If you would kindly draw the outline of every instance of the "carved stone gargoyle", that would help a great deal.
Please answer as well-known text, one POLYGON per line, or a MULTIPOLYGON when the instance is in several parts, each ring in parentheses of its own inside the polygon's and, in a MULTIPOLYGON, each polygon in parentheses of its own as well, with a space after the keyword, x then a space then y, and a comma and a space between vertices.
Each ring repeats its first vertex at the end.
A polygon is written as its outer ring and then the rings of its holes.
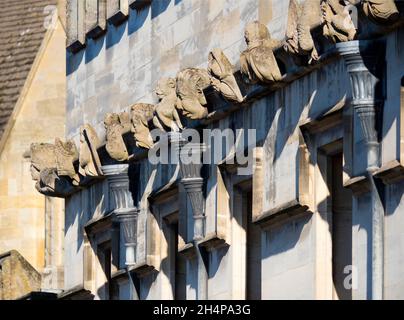
POLYGON ((38 192, 47 196, 64 198, 70 195, 76 191, 76 187, 79 183, 79 177, 74 168, 73 162, 78 156, 76 145, 71 141, 64 143, 59 139, 55 139, 55 144, 45 143, 33 143, 30 148, 31 156, 31 173, 32 179, 36 182, 35 186, 38 192))
POLYGON ((124 112, 119 114, 113 113, 107 113, 104 120, 104 125, 106 129, 106 150, 110 157, 118 161, 126 161, 128 158, 128 152, 124 141, 122 135, 126 130, 129 130, 130 126, 130 120, 128 112, 124 112))
POLYGON ((79 166, 79 172, 82 176, 95 177, 99 177, 104 175, 101 168, 101 162, 97 150, 101 144, 96 132, 92 126, 88 124, 86 124, 80 127, 80 143, 79 166))
POLYGON ((208 72, 210 76, 211 83, 215 90, 222 94, 227 100, 241 103, 244 99, 241 92, 233 73, 234 73, 234 68, 224 53, 221 49, 216 48, 212 50, 209 54, 208 61, 208 72))
POLYGON ((149 123, 153 118, 155 106, 151 104, 143 103, 139 103, 131 106, 131 118, 132 126, 131 131, 133 132, 136 143, 138 147, 149 149, 153 146, 153 140, 150 134, 149 123))
POLYGON ((351 41, 355 39, 356 33, 356 28, 349 13, 349 11, 345 1, 343 0, 322 0, 321 5, 323 24, 323 35, 330 40, 335 43, 340 42, 351 41))
POLYGON ((176 90, 178 99, 177 102, 177 109, 181 110, 182 114, 186 117, 193 120, 205 118, 208 114, 208 111, 206 107, 207 103, 203 90, 210 85, 210 80, 207 71, 203 69, 193 68, 188 68, 181 71, 177 74, 176 90))
POLYGON ((308 62, 309 64, 319 59, 318 53, 315 46, 311 33, 312 28, 320 25, 322 20, 320 0, 306 0, 302 3, 298 3, 297 0, 290 0, 289 4, 287 28, 284 49, 296 57, 295 60, 297 63, 299 57, 305 56, 309 57, 308 62))
MULTIPOLYGON (((373 21, 378 24, 389 24, 398 20, 399 16, 399 12, 394 1, 395 0, 362 0, 362 7, 364 12, 367 17, 373 21)), ((352 3, 359 2, 356 0, 348 0, 352 3)))
POLYGON ((246 25, 245 34, 245 40, 248 48, 240 54, 240 66, 242 75, 247 79, 249 83, 254 84, 259 82, 268 83, 272 83, 281 80, 282 76, 275 58, 273 51, 278 45, 277 41, 271 39, 270 34, 266 26, 256 21, 255 21, 246 25))
POLYGON ((176 80, 172 78, 161 78, 158 82, 155 92, 158 97, 160 101, 155 107, 153 121, 155 127, 164 131, 168 129, 172 131, 177 132, 183 129, 177 109, 176 80))
POLYGON ((79 176, 73 164, 74 162, 79 156, 77 148, 74 142, 71 140, 64 142, 61 139, 57 138, 55 140, 55 151, 57 167, 57 174, 60 176, 67 176, 72 179, 73 185, 78 186, 80 182, 79 176))

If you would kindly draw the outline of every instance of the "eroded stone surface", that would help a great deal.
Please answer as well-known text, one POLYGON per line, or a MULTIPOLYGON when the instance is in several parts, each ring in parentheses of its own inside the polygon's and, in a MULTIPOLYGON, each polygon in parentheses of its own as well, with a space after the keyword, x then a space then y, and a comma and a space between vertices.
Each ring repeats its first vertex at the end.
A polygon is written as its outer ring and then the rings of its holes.
POLYGON ((242 102, 244 99, 241 93, 240 89, 234 76, 234 68, 224 53, 221 49, 216 48, 212 50, 209 54, 208 63, 208 72, 210 76, 211 82, 216 91, 220 92, 227 100, 238 102, 242 102))
POLYGON ((323 19, 323 32, 324 36, 328 38, 334 42, 334 43, 339 42, 350 41, 354 39, 356 35, 356 29, 354 24, 347 8, 344 1, 336 0, 323 0, 321 4, 322 13, 323 19))
POLYGON ((131 131, 133 132, 136 142, 136 146, 148 149, 153 146, 153 142, 152 138, 150 134, 149 123, 153 118, 155 107, 154 105, 145 103, 137 103, 131 107, 131 120, 132 124, 131 131))
POLYGON ((0 255, 0 300, 13 300, 21 297, 33 291, 39 291, 41 283, 41 276, 15 249, 11 251, 0 255))
POLYGON ((72 193, 75 189, 74 185, 78 185, 80 179, 74 168, 73 162, 77 157, 77 149, 73 141, 68 141, 64 143, 56 137, 55 144, 43 143, 35 143, 31 144, 31 174, 32 178, 36 183, 35 187, 42 194, 51 196, 64 197, 72 193))
MULTIPOLYGON (((364 12, 366 16, 372 20, 377 23, 385 24, 393 22, 397 20, 399 16, 399 13, 395 4, 394 0, 363 0, 362 3, 364 12)), ((354 0, 350 0, 351 2, 354 0)))
POLYGON ((266 26, 257 21, 247 24, 245 31, 245 40, 247 45, 247 49, 241 53, 240 60, 241 73, 246 77, 250 83, 264 82, 265 83, 272 83, 281 79, 281 74, 273 52, 274 48, 278 45, 277 41, 271 39, 270 34, 266 26))
POLYGON ((179 72, 177 75, 176 90, 178 98, 177 107, 183 114, 185 116, 191 119, 202 119, 206 117, 208 113, 206 106, 207 102, 203 90, 210 85, 210 80, 207 71, 203 69, 193 68, 189 68, 179 72))
POLYGON ((118 161, 124 161, 128 159, 128 152, 124 141, 122 135, 128 127, 128 122, 130 125, 129 117, 127 113, 120 114, 112 113, 107 113, 105 118, 104 123, 106 130, 106 149, 110 157, 118 161))
POLYGON ((84 176, 97 177, 103 175, 101 168, 101 162, 97 150, 101 145, 100 141, 96 132, 92 126, 88 124, 86 124, 81 127, 80 132, 80 143, 79 166, 79 173, 84 176))
POLYGON ((285 49, 291 54, 300 56, 302 55, 306 55, 310 56, 310 60, 313 61, 318 60, 318 55, 311 32, 311 29, 321 24, 321 19, 320 0, 306 0, 302 3, 298 2, 295 0, 290 0, 289 6, 288 19, 286 34, 285 49))
POLYGON ((170 129, 172 131, 178 131, 184 128, 183 127, 177 110, 176 80, 172 78, 163 78, 159 80, 155 92, 158 97, 160 101, 155 107, 153 122, 154 126, 159 129, 164 130, 170 129))

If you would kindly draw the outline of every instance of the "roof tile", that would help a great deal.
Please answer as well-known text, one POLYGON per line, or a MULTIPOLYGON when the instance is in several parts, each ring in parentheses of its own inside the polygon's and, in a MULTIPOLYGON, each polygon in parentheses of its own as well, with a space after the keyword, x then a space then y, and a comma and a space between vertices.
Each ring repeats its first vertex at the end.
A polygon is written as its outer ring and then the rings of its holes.
POLYGON ((3 134, 6 126, 15 106, 24 84, 45 34, 44 21, 45 17, 44 8, 49 5, 56 5, 58 0, 0 0, 0 139, 3 134))

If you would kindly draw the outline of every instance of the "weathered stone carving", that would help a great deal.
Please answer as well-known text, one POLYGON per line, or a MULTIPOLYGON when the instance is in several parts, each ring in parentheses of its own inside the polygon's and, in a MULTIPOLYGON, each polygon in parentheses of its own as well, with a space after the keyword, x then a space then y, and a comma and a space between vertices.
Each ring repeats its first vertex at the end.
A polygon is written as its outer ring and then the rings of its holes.
POLYGON ((74 185, 79 185, 80 181, 79 175, 74 167, 73 163, 78 157, 78 152, 77 148, 75 144, 72 140, 69 140, 64 143, 59 138, 55 138, 55 152, 57 167, 57 174, 60 176, 67 176, 71 178, 74 185))
POLYGON ((177 104, 176 87, 176 80, 172 78, 161 78, 158 82, 155 92, 158 97, 160 101, 155 107, 153 122, 154 126, 164 131, 167 129, 172 129, 170 130, 176 132, 183 129, 178 112, 176 108, 177 104))
POLYGON ((128 159, 128 152, 124 141, 122 135, 128 127, 127 125, 128 121, 130 125, 129 114, 125 112, 120 114, 112 113, 107 113, 105 118, 104 123, 106 130, 106 150, 110 156, 112 158, 118 161, 124 161, 128 159))
POLYGON ((271 39, 270 34, 266 26, 257 21, 247 24, 245 31, 245 40, 248 48, 241 54, 240 59, 241 72, 248 80, 251 83, 263 82, 270 83, 281 80, 281 74, 273 52, 274 49, 277 45, 276 41, 271 39))
POLYGON ((149 127, 149 123, 153 118, 155 106, 151 104, 143 103, 139 103, 131 106, 131 118, 132 126, 131 130, 134 134, 134 137, 136 141, 136 146, 149 149, 153 146, 153 141, 150 132, 149 127))
POLYGON ((290 0, 289 6, 288 19, 285 44, 284 47, 286 51, 299 56, 310 56, 309 63, 318 60, 318 54, 311 33, 311 29, 316 26, 321 24, 321 13, 320 0, 306 0, 301 4, 294 0, 290 0))
POLYGON ((94 128, 88 124, 84 124, 80 129, 80 143, 79 166, 79 173, 84 176, 97 177, 103 175, 101 168, 101 164, 99 156, 97 150, 100 146, 100 141, 94 128))
MULTIPOLYGON (((366 16, 370 19, 377 23, 382 24, 387 24, 396 21, 399 17, 399 12, 395 4, 394 0, 363 0, 362 2, 363 10, 366 16)), ((350 0, 351 3, 356 1, 350 0)))
POLYGON ((72 163, 77 156, 77 150, 73 142, 69 141, 65 143, 56 138, 55 145, 47 143, 35 143, 31 144, 31 174, 32 178, 36 183, 35 188, 41 193, 45 195, 59 197, 66 197, 75 191, 75 187, 72 185, 79 185, 79 178, 72 163))
POLYGON ((35 181, 39 181, 40 175, 41 170, 48 168, 56 168, 56 164, 55 147, 53 144, 47 143, 33 143, 30 148, 31 154, 31 167, 30 167, 32 179, 35 181))
POLYGON ((324 36, 328 38, 335 43, 340 42, 351 41, 355 39, 356 33, 356 29, 344 0, 322 0, 321 7, 322 11, 323 23, 323 32, 324 36))
POLYGON ((176 90, 178 98, 177 103, 177 107, 183 114, 185 116, 191 119, 202 119, 206 117, 209 112, 205 106, 207 103, 203 90, 210 85, 210 81, 209 76, 206 70, 194 68, 189 68, 181 71, 177 74, 176 90))
POLYGON ((211 83, 216 91, 220 92, 227 100, 238 102, 242 102, 244 98, 241 93, 240 89, 235 78, 233 74, 234 68, 224 53, 221 49, 216 48, 212 50, 209 54, 208 61, 208 72, 210 76, 211 83))

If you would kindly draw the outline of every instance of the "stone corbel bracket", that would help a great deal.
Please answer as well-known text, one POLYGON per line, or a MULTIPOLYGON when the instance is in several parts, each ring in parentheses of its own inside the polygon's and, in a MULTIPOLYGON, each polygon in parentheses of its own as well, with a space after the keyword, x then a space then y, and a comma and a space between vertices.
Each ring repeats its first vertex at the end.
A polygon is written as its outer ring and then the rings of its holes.
POLYGON ((182 246, 178 248, 178 253, 183 256, 187 259, 192 259, 196 257, 196 249, 193 243, 187 243, 182 246))
POLYGON ((352 92, 352 112, 350 121, 352 128, 347 130, 352 130, 353 135, 355 131, 354 128, 359 126, 361 134, 360 138, 364 140, 365 147, 360 155, 358 150, 353 149, 350 177, 349 181, 344 181, 344 185, 352 190, 356 195, 370 190, 369 178, 374 175, 379 170, 380 162, 380 147, 378 139, 378 131, 381 130, 377 120, 377 114, 382 111, 385 91, 383 79, 384 65, 384 53, 385 43, 382 41, 376 41, 356 40, 336 44, 336 48, 344 59, 351 82, 352 92))
POLYGON ((208 252, 210 252, 214 250, 217 250, 224 247, 229 246, 225 239, 216 233, 210 233, 205 236, 199 243, 198 241, 198 246, 204 249, 208 252))

